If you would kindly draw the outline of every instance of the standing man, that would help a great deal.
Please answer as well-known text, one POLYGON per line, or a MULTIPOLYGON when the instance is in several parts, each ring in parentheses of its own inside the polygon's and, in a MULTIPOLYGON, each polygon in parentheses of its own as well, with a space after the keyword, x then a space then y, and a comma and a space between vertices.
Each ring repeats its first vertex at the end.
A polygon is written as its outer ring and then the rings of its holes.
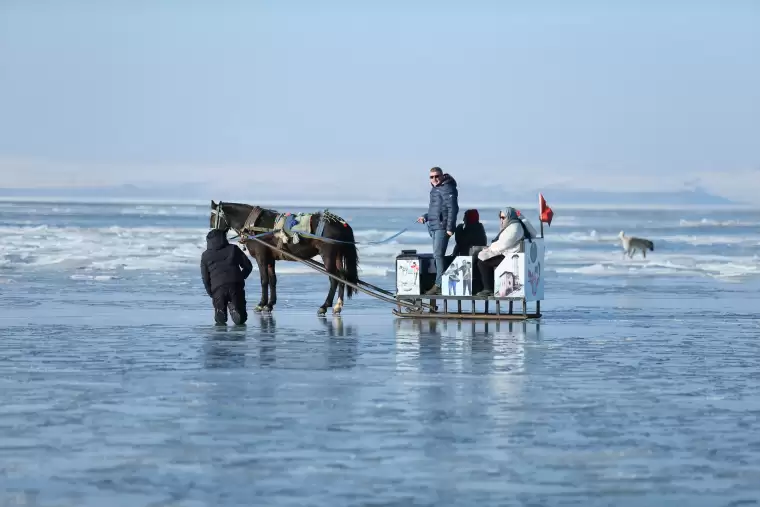
POLYGON ((449 174, 444 174, 440 167, 433 167, 429 173, 431 188, 428 212, 416 220, 420 223, 427 223, 428 230, 433 242, 433 250, 436 267, 436 277, 435 284, 425 295, 441 295, 442 276, 444 269, 444 258, 450 237, 454 234, 459 209, 457 183, 449 174))

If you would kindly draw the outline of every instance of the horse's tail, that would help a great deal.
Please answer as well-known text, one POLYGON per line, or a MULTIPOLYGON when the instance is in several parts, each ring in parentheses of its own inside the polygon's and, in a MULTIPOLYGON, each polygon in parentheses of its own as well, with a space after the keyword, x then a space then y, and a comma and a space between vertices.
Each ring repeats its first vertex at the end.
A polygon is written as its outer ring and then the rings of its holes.
MULTIPOLYGON (((353 230, 351 229, 350 225, 346 225, 345 241, 352 243, 342 245, 341 250, 342 265, 341 268, 343 278, 355 285, 359 283, 358 270, 359 261, 358 250, 355 242, 353 230)), ((346 287, 347 298, 351 298, 356 291, 352 286, 348 285, 346 287)))

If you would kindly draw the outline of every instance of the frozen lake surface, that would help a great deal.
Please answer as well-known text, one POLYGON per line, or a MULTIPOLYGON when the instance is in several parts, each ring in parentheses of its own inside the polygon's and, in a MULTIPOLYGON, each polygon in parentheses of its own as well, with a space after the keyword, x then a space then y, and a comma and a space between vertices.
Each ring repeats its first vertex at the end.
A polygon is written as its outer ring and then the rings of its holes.
MULTIPOLYGON (((758 319, 757 243, 750 242, 758 216, 700 216, 676 211, 662 219, 674 229, 662 231, 645 215, 636 217, 659 248, 650 260, 624 263, 613 239, 619 224, 606 225, 604 214, 568 216, 547 232, 548 255, 546 315, 539 324, 413 322, 393 319, 389 308, 362 295, 347 303, 342 318, 316 318, 328 282, 281 262, 280 303, 271 318, 253 315, 244 329, 213 327, 210 303, 200 285, 197 263, 206 219, 202 213, 126 213, 91 224, 59 208, 39 216, 8 206, 0 221, 10 239, 0 249, 0 505, 74 506, 361 505, 754 505, 760 502, 760 326, 758 319), (196 243, 164 244, 163 237, 140 232, 149 225, 196 243)), ((394 280, 386 271, 399 244, 378 253, 363 251, 368 281, 391 288, 394 280)), ((380 237, 402 227, 390 216, 364 225, 364 237, 380 237)), ((249 304, 258 299, 257 273, 248 286, 249 304)))

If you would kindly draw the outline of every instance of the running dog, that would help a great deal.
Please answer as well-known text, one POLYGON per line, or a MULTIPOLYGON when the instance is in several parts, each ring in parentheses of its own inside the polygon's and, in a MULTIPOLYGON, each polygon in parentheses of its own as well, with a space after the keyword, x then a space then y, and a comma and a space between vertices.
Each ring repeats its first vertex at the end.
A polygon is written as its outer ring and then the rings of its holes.
POLYGON ((626 236, 621 229, 619 235, 624 251, 623 256, 628 255, 629 258, 633 258, 634 253, 638 250, 642 253, 643 258, 646 258, 646 250, 654 251, 654 246, 652 241, 636 237, 626 236))

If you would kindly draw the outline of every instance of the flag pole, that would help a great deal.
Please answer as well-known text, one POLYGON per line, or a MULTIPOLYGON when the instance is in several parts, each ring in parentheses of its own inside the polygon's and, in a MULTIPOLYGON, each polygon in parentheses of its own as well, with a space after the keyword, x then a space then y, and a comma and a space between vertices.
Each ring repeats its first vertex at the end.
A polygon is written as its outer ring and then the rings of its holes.
POLYGON ((541 214, 541 195, 539 192, 539 215, 540 231, 541 237, 543 240, 544 236, 544 229, 543 222, 541 214))
MULTIPOLYGON (((540 229, 541 239, 544 239, 544 227, 543 222, 541 200, 542 202, 542 196, 539 192, 539 217, 540 229)), ((536 304, 536 313, 540 319, 541 313, 541 301, 537 299, 536 304)))

